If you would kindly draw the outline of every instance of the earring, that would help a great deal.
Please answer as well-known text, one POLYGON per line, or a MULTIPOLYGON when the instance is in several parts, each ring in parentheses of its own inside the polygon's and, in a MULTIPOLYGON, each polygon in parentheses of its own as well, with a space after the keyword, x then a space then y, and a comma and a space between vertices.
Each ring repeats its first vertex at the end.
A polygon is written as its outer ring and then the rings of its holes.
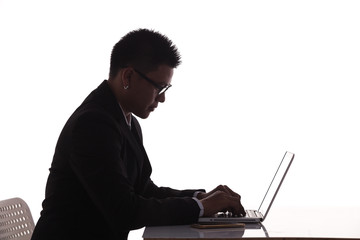
POLYGON ((125 88, 124 89, 126 90, 130 87, 128 85, 123 87, 125 88))

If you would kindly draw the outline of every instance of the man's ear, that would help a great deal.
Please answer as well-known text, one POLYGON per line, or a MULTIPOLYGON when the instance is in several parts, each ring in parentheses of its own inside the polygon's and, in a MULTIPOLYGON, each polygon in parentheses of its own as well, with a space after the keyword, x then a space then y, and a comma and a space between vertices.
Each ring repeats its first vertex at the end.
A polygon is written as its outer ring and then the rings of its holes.
POLYGON ((121 80, 123 85, 125 89, 128 89, 130 86, 130 80, 132 76, 133 72, 134 71, 130 68, 127 68, 123 69, 123 70, 121 74, 121 80))

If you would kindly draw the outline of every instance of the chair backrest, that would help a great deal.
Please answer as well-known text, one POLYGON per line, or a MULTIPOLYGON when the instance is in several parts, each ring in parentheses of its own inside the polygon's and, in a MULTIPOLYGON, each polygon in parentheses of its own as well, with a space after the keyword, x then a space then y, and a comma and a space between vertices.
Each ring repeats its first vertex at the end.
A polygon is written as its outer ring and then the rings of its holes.
POLYGON ((16 239, 17 240, 30 240, 34 229, 34 222, 29 208, 25 201, 19 198, 13 198, 1 201, 0 202, 0 240, 16 239))

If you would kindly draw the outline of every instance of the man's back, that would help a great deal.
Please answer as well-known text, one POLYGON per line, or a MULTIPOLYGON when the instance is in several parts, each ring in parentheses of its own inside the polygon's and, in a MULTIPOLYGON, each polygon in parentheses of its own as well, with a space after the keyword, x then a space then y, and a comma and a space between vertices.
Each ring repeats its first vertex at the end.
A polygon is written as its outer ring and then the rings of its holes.
MULTIPOLYGON (((32 239, 126 239, 128 231, 122 231, 115 233, 110 229, 109 224, 99 209, 87 188, 80 176, 84 174, 76 172, 79 167, 72 165, 76 163, 72 159, 74 152, 76 137, 73 132, 77 124, 84 124, 85 121, 81 118, 94 116, 99 119, 105 117, 112 118, 111 112, 107 112, 99 102, 107 100, 97 98, 105 96, 98 96, 100 93, 95 90, 74 113, 70 118, 64 127, 59 137, 50 171, 46 188, 46 197, 43 203, 43 210, 40 218, 36 226, 32 239), (100 115, 103 111, 103 116, 100 115)), ((100 178, 102 174, 97 173, 96 178, 100 178)), ((109 123, 115 121, 110 119, 105 120, 109 123)), ((89 131, 96 131, 96 129, 89 129, 89 131)), ((84 142, 79 142, 79 144, 87 144, 84 142)), ((91 160, 89 155, 89 165, 91 160)), ((105 161, 102 166, 106 166, 105 161)), ((108 186, 110 191, 111 185, 108 186)), ((86 169, 86 166, 81 166, 86 169)))

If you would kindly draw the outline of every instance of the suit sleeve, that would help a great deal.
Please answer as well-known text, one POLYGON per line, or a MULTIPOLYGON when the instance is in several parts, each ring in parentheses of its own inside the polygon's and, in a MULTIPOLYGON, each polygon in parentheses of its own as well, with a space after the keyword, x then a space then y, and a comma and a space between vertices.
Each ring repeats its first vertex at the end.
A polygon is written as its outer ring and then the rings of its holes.
POLYGON ((184 190, 178 190, 167 187, 159 187, 155 184, 153 182, 150 178, 146 185, 145 191, 144 192, 144 196, 147 197, 155 197, 161 199, 167 198, 170 197, 193 197, 196 191, 197 192, 205 192, 205 190, 204 189, 200 189, 192 190, 194 189, 184 190))
POLYGON ((101 114, 92 112, 81 115, 72 131, 72 146, 70 163, 73 170, 93 203, 107 221, 114 231, 123 230, 129 230, 139 228, 146 226, 158 225, 189 224, 196 221, 198 217, 200 209, 196 202, 189 196, 191 192, 173 190, 166 188, 159 188, 151 182, 147 182, 146 193, 144 196, 137 194, 128 179, 124 162, 119 156, 119 152, 124 151, 120 148, 123 144, 113 119, 101 114))

